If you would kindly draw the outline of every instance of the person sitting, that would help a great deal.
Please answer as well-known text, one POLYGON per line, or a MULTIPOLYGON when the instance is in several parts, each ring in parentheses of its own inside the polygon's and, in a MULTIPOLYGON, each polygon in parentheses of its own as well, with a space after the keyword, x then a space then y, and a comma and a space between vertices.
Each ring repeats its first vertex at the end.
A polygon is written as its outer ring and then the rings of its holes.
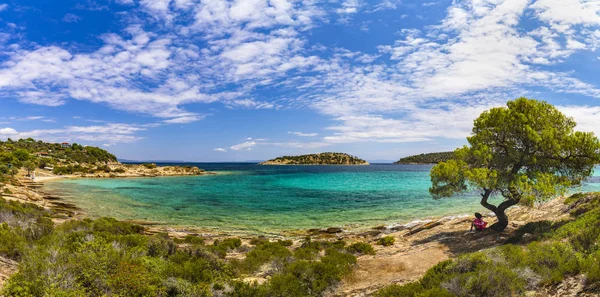
POLYGON ((472 231, 474 227, 477 231, 481 231, 484 230, 487 224, 487 222, 483 221, 482 218, 483 216, 479 213, 475 213, 475 217, 476 217, 472 222, 470 230, 472 231))

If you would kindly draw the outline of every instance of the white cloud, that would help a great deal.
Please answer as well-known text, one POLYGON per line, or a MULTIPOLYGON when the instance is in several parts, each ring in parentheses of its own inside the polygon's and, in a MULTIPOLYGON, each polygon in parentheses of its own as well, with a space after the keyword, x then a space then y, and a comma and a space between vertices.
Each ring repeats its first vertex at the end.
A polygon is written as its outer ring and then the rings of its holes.
POLYGON ((557 106, 558 109, 568 116, 573 117, 577 125, 575 129, 580 131, 589 132, 594 132, 596 136, 600 136, 600 125, 598 125, 598 121, 600 118, 600 106, 589 106, 586 105, 582 106, 557 106))
POLYGON ((175 124, 182 124, 189 123, 202 120, 205 117, 201 116, 193 115, 191 116, 185 116, 171 119, 163 121, 164 123, 175 124))
POLYGON ((318 133, 308 133, 298 132, 294 132, 290 131, 289 133, 288 131, 288 134, 292 134, 297 136, 306 137, 311 137, 318 136, 318 133))
POLYGON ((342 3, 342 7, 337 9, 336 12, 340 14, 353 14, 358 12, 358 10, 362 4, 361 1, 357 0, 344 0, 342 3))
POLYGON ((256 146, 257 144, 257 142, 253 141, 247 141, 245 142, 231 146, 230 149, 237 151, 240 150, 250 150, 256 146))
POLYGON ((148 126, 142 125, 115 123, 110 123, 105 125, 83 126, 71 126, 55 129, 38 129, 27 131, 18 131, 9 127, 0 129, 0 139, 12 138, 16 139, 25 138, 33 138, 53 142, 58 142, 66 140, 82 142, 109 142, 110 144, 134 142, 143 138, 136 135, 138 132, 145 131, 148 126))
POLYGON ((1 12, 7 9, 8 8, 8 4, 0 4, 0 12, 1 12))
POLYGON ((79 22, 82 18, 81 17, 74 14, 68 13, 61 19, 65 22, 71 23, 75 23, 79 22))
POLYGON ((227 152, 227 150, 223 148, 215 148, 214 151, 223 152, 227 152))

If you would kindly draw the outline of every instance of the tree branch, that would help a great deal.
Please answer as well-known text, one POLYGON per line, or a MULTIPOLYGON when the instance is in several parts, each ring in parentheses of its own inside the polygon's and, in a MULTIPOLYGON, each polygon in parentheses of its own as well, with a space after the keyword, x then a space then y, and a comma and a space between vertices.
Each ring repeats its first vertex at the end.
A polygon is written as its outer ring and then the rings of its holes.
POLYGON ((480 202, 481 205, 486 208, 495 213, 497 211, 497 207, 487 202, 489 197, 492 192, 492 191, 488 189, 484 189, 484 193, 482 194, 482 198, 480 202))

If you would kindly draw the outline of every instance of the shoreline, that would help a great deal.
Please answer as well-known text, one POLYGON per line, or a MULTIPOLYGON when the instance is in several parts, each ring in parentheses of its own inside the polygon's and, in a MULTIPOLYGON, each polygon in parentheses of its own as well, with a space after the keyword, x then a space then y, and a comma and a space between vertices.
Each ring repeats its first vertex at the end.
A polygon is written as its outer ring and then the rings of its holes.
MULTIPOLYGON (((459 214, 436 217, 432 216, 406 222, 390 223, 378 226, 372 225, 360 230, 347 230, 333 227, 325 229, 303 230, 291 230, 276 234, 258 234, 251 232, 216 232, 212 230, 169 225, 163 225, 147 221, 119 220, 144 226, 144 234, 151 236, 160 233, 167 233, 169 237, 181 239, 189 235, 203 237, 210 245, 213 241, 237 236, 247 245, 254 238, 262 236, 271 239, 292 240, 294 246, 299 247, 305 238, 309 237, 316 240, 333 241, 342 239, 348 244, 359 242, 371 243, 375 251, 376 255, 364 255, 357 257, 357 265, 352 275, 344 279, 330 296, 368 296, 381 287, 392 284, 403 284, 417 280, 431 267, 442 261, 454 258, 462 254, 481 250, 504 244, 512 235, 516 229, 530 221, 549 220, 558 220, 568 215, 563 202, 565 198, 557 198, 530 210, 523 207, 516 207, 509 210, 511 222, 503 233, 490 232, 469 232, 471 216, 467 214, 459 214), (385 236, 392 236, 396 241, 390 246, 381 246, 377 241, 385 236)), ((12 196, 21 196, 21 199, 10 198, 24 202, 34 203, 49 209, 54 209, 61 216, 53 219, 56 225, 71 219, 82 219, 90 216, 59 196, 50 196, 38 187, 39 183, 28 181, 36 186, 32 188, 22 183, 16 186, 11 185, 9 189, 18 189, 22 192, 12 196), (29 199, 35 195, 40 199, 29 199), (73 206, 76 210, 67 207, 73 206)), ((248 276, 251 280, 266 281, 269 275, 248 276)), ((494 221, 491 217, 487 216, 489 224, 494 221)), ((51 178, 46 181, 54 181, 58 178, 51 178)))
MULTIPOLYGON (((123 218, 118 220, 141 225, 151 229, 172 232, 180 234, 202 234, 206 236, 263 236, 277 238, 298 238, 310 235, 334 235, 338 237, 343 236, 361 236, 367 234, 374 234, 374 230, 380 230, 380 234, 389 233, 393 231, 404 230, 408 230, 414 228, 418 228, 433 222, 450 222, 454 220, 463 220, 472 216, 472 215, 466 212, 461 212, 452 214, 424 216, 417 218, 394 221, 383 221, 367 223, 363 225, 358 225, 350 226, 351 222, 345 225, 334 225, 322 227, 290 228, 286 229, 266 230, 252 230, 241 228, 228 228, 220 229, 216 227, 204 227, 195 225, 177 224, 160 221, 154 221, 150 219, 123 218)), ((62 177, 49 177, 43 181, 54 182, 66 179, 95 179, 99 178, 112 179, 105 177, 60 176, 62 177)), ((70 204, 77 205, 77 203, 71 201, 62 194, 55 192, 45 192, 54 197, 60 197, 60 199, 70 204)), ((85 217, 95 218, 104 217, 100 215, 91 215, 87 213, 82 209, 78 207, 79 213, 85 217)), ((138 176, 134 177, 118 177, 119 179, 124 178, 143 178, 148 176, 138 176)), ((183 176, 158 176, 158 178, 177 177, 183 176)), ((488 212, 485 217, 492 217, 494 213, 488 212)))

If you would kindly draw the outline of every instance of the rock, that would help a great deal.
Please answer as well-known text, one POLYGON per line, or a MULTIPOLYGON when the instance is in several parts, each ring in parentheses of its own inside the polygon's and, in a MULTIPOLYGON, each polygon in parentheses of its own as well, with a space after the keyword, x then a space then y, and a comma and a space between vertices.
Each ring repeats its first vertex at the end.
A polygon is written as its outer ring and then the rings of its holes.
POLYGON ((375 237, 383 233, 382 231, 378 230, 372 230, 364 232, 360 234, 359 235, 359 236, 364 237, 375 237))
POLYGON ((386 227, 382 225, 381 226, 377 226, 372 228, 374 230, 386 230, 386 227))
POLYGON ((397 226, 390 228, 390 230, 395 231, 401 231, 407 229, 407 227, 403 225, 399 225, 401 226, 397 226))
POLYGON ((409 235, 412 235, 425 230, 430 229, 437 226, 442 225, 443 223, 439 221, 433 221, 435 222, 430 222, 423 225, 418 226, 409 230, 409 235))
POLYGON ((534 236, 530 233, 526 233, 524 234, 523 235, 521 240, 524 244, 525 243, 532 241, 534 238, 534 236))
POLYGON ((330 227, 325 230, 326 234, 327 233, 331 234, 340 233, 344 231, 340 228, 334 227, 330 227))

